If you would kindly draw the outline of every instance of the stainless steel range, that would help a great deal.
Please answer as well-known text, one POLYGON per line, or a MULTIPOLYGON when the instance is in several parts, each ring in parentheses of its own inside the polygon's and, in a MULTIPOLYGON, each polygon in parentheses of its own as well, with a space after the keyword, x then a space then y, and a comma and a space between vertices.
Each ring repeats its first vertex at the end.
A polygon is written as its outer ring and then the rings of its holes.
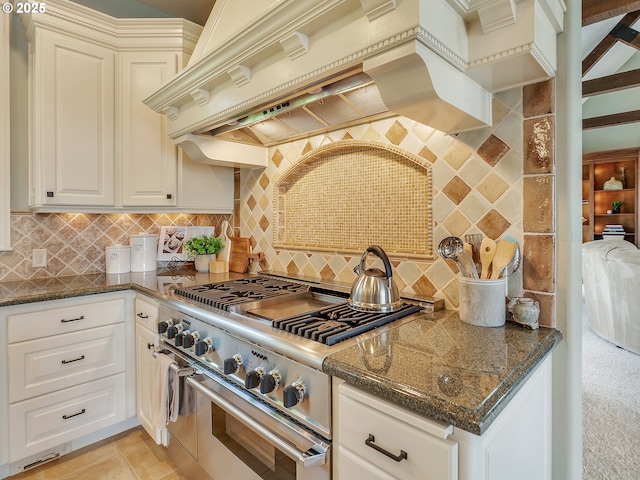
POLYGON ((171 435, 170 453, 179 466, 192 456, 200 467, 189 466, 189 479, 207 475, 217 480, 229 478, 258 479, 262 478, 331 479, 331 378, 320 370, 326 356, 373 333, 374 329, 419 311, 420 305, 406 303, 391 313, 359 312, 347 305, 347 295, 321 286, 262 275, 236 280, 179 288, 161 305, 158 328, 163 351, 172 355, 188 373, 196 371, 184 381, 181 401, 191 402, 191 408, 181 407, 182 415, 177 422, 168 424, 171 435))

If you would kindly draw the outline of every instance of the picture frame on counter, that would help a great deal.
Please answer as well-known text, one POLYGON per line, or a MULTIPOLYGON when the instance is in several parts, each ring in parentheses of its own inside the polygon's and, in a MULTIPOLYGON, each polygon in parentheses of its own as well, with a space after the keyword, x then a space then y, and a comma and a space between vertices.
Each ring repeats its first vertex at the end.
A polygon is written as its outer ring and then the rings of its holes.
POLYGON ((166 226, 161 228, 158 245, 157 261, 186 261, 188 256, 185 250, 184 245, 189 238, 204 235, 210 235, 214 234, 214 226, 185 227, 166 226))

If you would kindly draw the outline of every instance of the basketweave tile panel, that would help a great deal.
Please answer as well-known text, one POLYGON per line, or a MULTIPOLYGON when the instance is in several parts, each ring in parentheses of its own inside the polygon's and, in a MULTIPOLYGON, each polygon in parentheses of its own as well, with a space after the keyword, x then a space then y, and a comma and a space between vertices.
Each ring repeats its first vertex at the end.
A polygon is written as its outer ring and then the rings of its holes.
MULTIPOLYGON (((431 246, 433 258, 408 258, 399 252, 390 254, 396 280, 402 292, 444 298, 447 308, 457 308, 457 268, 436 255, 437 245, 444 236, 478 233, 495 238, 511 236, 523 246, 525 231, 523 225, 523 176, 524 149, 533 140, 524 138, 522 89, 518 88, 497 94, 492 105, 495 123, 492 127, 450 136, 404 117, 393 117, 270 147, 268 165, 264 171, 242 170, 240 189, 241 204, 240 221, 242 236, 252 236, 256 249, 265 252, 267 261, 260 265, 252 264, 252 270, 264 269, 349 282, 355 279, 353 269, 359 262, 361 253, 371 244, 379 244, 393 252, 396 246, 387 230, 377 230, 381 212, 372 212, 368 205, 384 205, 384 193, 378 184, 369 189, 347 190, 360 181, 375 183, 371 178, 384 175, 388 165, 377 160, 368 164, 356 163, 357 168, 342 169, 341 161, 347 164, 352 161, 348 152, 335 152, 336 157, 319 168, 320 162, 304 170, 299 163, 315 150, 325 148, 334 142, 354 141, 384 144, 419 158, 431 171, 432 181, 430 203, 399 202, 381 214, 385 218, 398 218, 409 224, 416 210, 431 211, 431 246), (302 191, 288 199, 285 188, 275 188, 291 172, 309 174, 305 190, 315 192, 305 197, 302 191), (310 241, 307 249, 301 239, 294 249, 287 245, 296 234, 298 228, 322 237, 326 244, 319 246, 310 241), (344 198, 344 206, 336 205, 338 223, 322 223, 322 203, 329 201, 337 204, 339 198, 344 198), (354 252, 340 252, 347 238, 355 239, 354 252), (354 224, 357 229, 368 231, 350 232, 354 224), (357 214, 360 221, 348 221, 357 214)), ((522 296, 523 268, 509 279, 509 294, 522 296)), ((410 226, 407 231, 415 233, 414 244, 420 242, 420 226, 410 226)), ((404 167, 401 174, 414 178, 420 174, 414 169, 404 167)), ((528 95, 531 102, 535 101, 535 95, 528 95)))

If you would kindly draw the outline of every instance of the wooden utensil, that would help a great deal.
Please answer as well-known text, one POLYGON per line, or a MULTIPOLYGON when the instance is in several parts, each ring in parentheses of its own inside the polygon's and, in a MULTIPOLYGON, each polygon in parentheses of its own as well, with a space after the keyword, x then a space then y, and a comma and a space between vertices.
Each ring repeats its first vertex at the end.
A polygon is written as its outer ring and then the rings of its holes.
POLYGON ((224 244, 223 249, 219 252, 218 257, 220 261, 230 262, 231 242, 229 232, 233 232, 228 221, 224 220, 222 223, 220 236, 224 244))
POLYGON ((231 245, 231 249, 229 263, 229 272, 244 273, 247 271, 249 263, 249 256, 251 252, 251 243, 250 238, 238 237, 230 237, 231 245))
POLYGON ((487 279, 490 267, 492 263, 496 248, 496 242, 488 237, 484 237, 481 243, 480 250, 480 257, 482 268, 480 278, 483 279, 487 279))
POLYGON ((491 267, 492 271, 491 276, 491 280, 498 279, 501 273, 504 269, 511 261, 515 253, 517 244, 516 243, 501 239, 496 242, 496 248, 491 267))

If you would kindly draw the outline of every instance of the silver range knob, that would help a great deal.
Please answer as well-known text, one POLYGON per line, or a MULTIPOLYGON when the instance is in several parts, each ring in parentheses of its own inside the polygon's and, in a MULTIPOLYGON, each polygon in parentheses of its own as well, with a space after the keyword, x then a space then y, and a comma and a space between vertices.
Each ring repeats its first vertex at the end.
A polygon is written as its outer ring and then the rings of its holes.
POLYGON ((286 408, 290 408, 303 402, 305 398, 306 394, 306 387, 302 381, 298 380, 283 389, 283 404, 286 408))
POLYGON ((266 394, 271 392, 278 388, 280 384, 281 380, 281 375, 279 371, 274 369, 264 375, 261 380, 260 385, 260 393, 266 394))
POLYGON ((259 386, 263 377, 267 373, 264 367, 260 366, 253 370, 248 371, 245 380, 245 388, 250 389, 255 388, 259 386))
POLYGON ((162 321, 157 324, 157 330, 158 334, 162 334, 166 332, 167 332, 168 328, 174 325, 174 321, 173 318, 169 318, 169 319, 162 321))
POLYGON ((200 356, 215 350, 213 349, 213 341, 211 337, 208 337, 203 340, 198 341, 195 345, 195 351, 196 355, 200 356))
POLYGON ((224 359, 224 374, 229 375, 237 372, 242 365, 243 359, 241 355, 237 353, 230 358, 224 359))
POLYGON ((183 345, 181 345, 185 348, 190 348, 200 339, 200 335, 198 331, 194 331, 189 334, 185 334, 184 338, 183 339, 183 345))

